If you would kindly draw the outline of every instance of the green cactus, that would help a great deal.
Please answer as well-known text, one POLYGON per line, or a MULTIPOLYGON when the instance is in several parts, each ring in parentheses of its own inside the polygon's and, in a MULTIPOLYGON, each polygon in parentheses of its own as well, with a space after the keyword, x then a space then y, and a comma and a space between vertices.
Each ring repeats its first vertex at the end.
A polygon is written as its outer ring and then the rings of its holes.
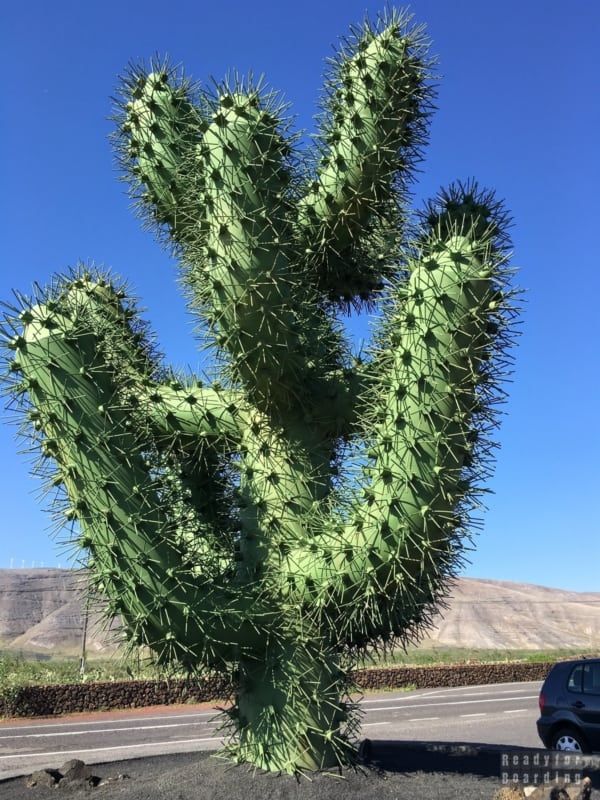
POLYGON ((359 714, 349 698, 351 666, 374 647, 412 641, 424 629, 456 574, 490 463, 492 429, 515 311, 507 261, 507 220, 500 204, 473 183, 452 185, 415 218, 405 211, 408 189, 426 132, 433 94, 426 41, 405 15, 394 13, 354 32, 332 69, 316 152, 307 158, 284 123, 284 106, 261 86, 236 80, 204 94, 164 63, 133 69, 125 80, 116 136, 120 160, 147 221, 174 246, 182 262, 190 305, 215 356, 215 382, 203 383, 165 370, 133 303, 111 277, 82 265, 8 311, 5 325, 10 352, 9 391, 40 454, 40 470, 59 491, 59 506, 72 524, 73 543, 85 553, 95 585, 109 600, 107 615, 121 614, 130 646, 150 646, 161 664, 230 674, 237 687, 229 718, 234 731, 228 754, 267 770, 291 773, 353 762, 359 714), (368 308, 382 308, 378 331, 365 358, 352 357, 339 316, 351 307, 368 308))

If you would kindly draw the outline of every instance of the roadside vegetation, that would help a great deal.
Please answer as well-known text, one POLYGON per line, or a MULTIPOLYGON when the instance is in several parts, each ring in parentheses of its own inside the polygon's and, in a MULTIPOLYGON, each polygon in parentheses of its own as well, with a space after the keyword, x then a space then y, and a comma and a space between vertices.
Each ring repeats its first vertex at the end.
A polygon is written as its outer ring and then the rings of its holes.
POLYGON ((101 681, 148 680, 154 680, 166 677, 154 664, 135 659, 127 662, 117 655, 110 658, 86 660, 84 671, 80 671, 80 658, 48 658, 42 659, 26 654, 16 654, 0 650, 0 693, 23 686, 66 684, 101 681))
POLYGON ((376 658, 371 666, 429 666, 438 665, 519 662, 550 662, 584 656, 592 657, 600 654, 589 649, 527 650, 452 648, 444 648, 426 649, 415 647, 410 647, 405 651, 399 649, 376 658))
MULTIPOLYGON (((16 654, 0 650, 0 694, 26 685, 44 685, 102 681, 155 680, 168 677, 166 673, 161 671, 147 658, 131 659, 126 662, 118 655, 108 658, 91 658, 86 661, 83 674, 80 670, 80 658, 39 658, 26 654, 16 654)), ((567 649, 542 651, 466 649, 457 648, 435 649, 408 648, 406 652, 398 650, 376 658, 364 666, 423 666, 504 662, 551 662, 562 659, 598 655, 589 651, 567 649)), ((178 676, 169 672, 171 678, 178 676)))

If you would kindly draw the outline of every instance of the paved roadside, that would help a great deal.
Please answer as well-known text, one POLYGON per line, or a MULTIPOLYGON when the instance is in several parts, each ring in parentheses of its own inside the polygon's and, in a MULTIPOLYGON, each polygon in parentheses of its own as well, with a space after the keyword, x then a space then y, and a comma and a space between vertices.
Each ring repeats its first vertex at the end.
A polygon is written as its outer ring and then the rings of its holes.
MULTIPOLYGON (((0 779, 29 773, 34 770, 55 767, 72 758, 79 758, 90 764, 95 764, 158 755, 216 750, 222 743, 221 720, 215 704, 160 706, 141 709, 76 714, 63 717, 7 720, 0 722, 0 779)), ((533 682, 405 692, 389 692, 365 695, 360 703, 364 713, 362 728, 364 736, 382 743, 415 741, 464 742, 492 745, 540 747, 535 726, 540 682, 533 682)))

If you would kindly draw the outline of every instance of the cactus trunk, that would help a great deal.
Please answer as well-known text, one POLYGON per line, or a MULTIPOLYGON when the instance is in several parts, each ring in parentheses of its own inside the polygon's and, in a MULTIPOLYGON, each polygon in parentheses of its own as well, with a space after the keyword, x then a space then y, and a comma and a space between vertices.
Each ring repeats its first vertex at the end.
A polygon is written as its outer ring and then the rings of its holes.
POLYGON ((237 700, 233 715, 236 732, 236 742, 231 751, 239 763, 247 762, 269 771, 294 772, 300 769, 313 770, 335 767, 347 760, 353 751, 350 744, 340 731, 340 727, 348 720, 349 710, 342 697, 346 678, 333 657, 326 657, 316 648, 310 648, 296 642, 283 642, 267 648, 266 652, 256 659, 243 661, 240 666, 237 700))
POLYGON ((120 159, 146 217, 179 255, 191 308, 216 362, 208 383, 166 370, 134 305, 113 278, 82 266, 6 313, 7 390, 40 457, 36 468, 56 494, 59 516, 90 568, 95 588, 108 599, 107 615, 121 615, 129 647, 147 645, 159 663, 193 675, 216 671, 230 676, 236 685, 227 756, 272 772, 296 773, 353 763, 359 716, 348 697, 350 672, 357 659, 382 646, 404 645, 422 633, 457 573, 490 465, 496 403, 503 398, 499 383, 506 369, 514 314, 507 262, 507 218, 494 196, 471 183, 452 185, 412 219, 406 209, 407 187, 424 138, 433 93, 424 37, 403 15, 394 13, 356 32, 333 67, 317 148, 310 158, 297 148, 275 95, 246 81, 220 85, 216 94, 201 93, 164 64, 132 71, 125 81, 117 138, 120 159), (353 356, 340 317, 351 305, 361 310, 379 304, 382 310, 373 342, 362 357, 353 356))

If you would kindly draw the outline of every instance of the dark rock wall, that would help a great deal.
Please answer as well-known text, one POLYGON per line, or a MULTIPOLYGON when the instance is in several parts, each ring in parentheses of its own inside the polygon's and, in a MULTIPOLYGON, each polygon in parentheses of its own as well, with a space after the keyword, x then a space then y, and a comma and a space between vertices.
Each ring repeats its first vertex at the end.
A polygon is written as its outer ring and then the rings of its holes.
MULTIPOLYGON (((216 677, 202 680, 142 681, 113 682, 23 687, 0 697, 0 716, 51 716, 74 712, 129 708, 192 702, 204 702, 224 699, 231 695, 233 687, 223 679, 216 677)), ((356 671, 353 676, 360 689, 367 691, 413 686, 417 688, 436 688, 509 682, 544 680, 553 663, 506 663, 445 666, 372 668, 356 671)))
POLYGON ((357 683, 363 690, 378 690, 388 688, 397 688, 411 685, 418 689, 452 687, 521 681, 543 680, 554 663, 542 662, 538 663, 504 662, 491 664, 442 665, 439 666, 375 668, 360 670, 353 674, 357 683))

